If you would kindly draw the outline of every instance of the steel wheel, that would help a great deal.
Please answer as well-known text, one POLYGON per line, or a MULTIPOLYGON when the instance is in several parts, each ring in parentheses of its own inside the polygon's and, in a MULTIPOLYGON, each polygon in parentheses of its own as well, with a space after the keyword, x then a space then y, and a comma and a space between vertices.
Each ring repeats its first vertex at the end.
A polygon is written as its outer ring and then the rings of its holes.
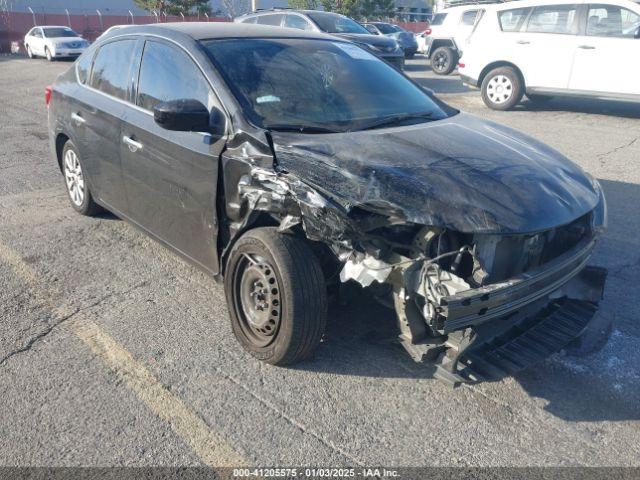
POLYGON ((77 155, 74 150, 70 149, 65 151, 64 160, 64 174, 69 196, 74 205, 80 207, 83 205, 85 197, 85 183, 80 163, 77 155))
POLYGON ((499 105, 508 102, 511 98, 513 94, 513 85, 510 79, 504 75, 496 75, 490 79, 487 85, 486 94, 490 101, 499 105))
POLYGON ((272 343, 279 331, 281 320, 281 289, 273 267, 266 259, 258 255, 245 253, 236 268, 234 286, 236 303, 236 310, 239 314, 240 326, 247 337, 256 347, 264 347, 272 343))
POLYGON ((449 57, 446 52, 440 51, 435 53, 432 62, 432 68, 438 72, 442 72, 446 71, 449 67, 449 57))

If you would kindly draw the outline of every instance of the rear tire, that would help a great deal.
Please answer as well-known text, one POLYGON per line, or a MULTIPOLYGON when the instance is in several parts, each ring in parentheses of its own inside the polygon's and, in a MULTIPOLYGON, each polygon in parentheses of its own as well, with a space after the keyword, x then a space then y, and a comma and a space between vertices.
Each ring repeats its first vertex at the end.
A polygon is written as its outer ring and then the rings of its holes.
POLYGON ((489 72, 482 81, 481 88, 482 98, 486 106, 492 109, 504 111, 512 108, 521 101, 524 93, 524 86, 520 76, 512 67, 499 67, 489 72))
POLYGON ((326 326, 327 296, 325 280, 319 262, 305 239, 279 233, 275 227, 264 227, 247 231, 234 245, 228 257, 224 280, 226 297, 233 331, 238 341, 246 351, 259 360, 275 365, 292 364, 309 357, 320 342, 326 326))
POLYGON ((102 208, 94 202, 82 165, 78 151, 74 143, 69 139, 65 144, 62 151, 62 156, 61 167, 67 192, 72 208, 82 215, 93 216, 102 211, 102 208))
POLYGON ((457 52, 451 47, 438 47, 433 53, 430 58, 432 71, 436 74, 441 75, 448 75, 457 67, 458 56, 457 52))

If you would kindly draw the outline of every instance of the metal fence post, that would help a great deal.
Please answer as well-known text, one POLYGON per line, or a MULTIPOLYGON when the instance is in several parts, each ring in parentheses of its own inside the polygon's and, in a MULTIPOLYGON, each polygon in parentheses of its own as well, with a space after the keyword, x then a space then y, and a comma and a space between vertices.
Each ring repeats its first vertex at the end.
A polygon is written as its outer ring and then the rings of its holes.
POLYGON ((67 17, 68 25, 71 29, 71 22, 69 10, 66 8, 65 7, 65 12, 67 17))
POLYGON ((185 19, 185 16, 183 12, 180 12, 181 18, 182 16, 182 20, 184 23, 185 19))
POLYGON ((102 15, 99 9, 96 10, 96 11, 99 17, 101 31, 104 31, 104 27, 103 22, 102 15))
POLYGON ((34 11, 29 5, 28 9, 32 15, 33 22, 34 26, 37 26, 36 16, 34 11))
POLYGON ((128 12, 131 18, 131 22, 134 26, 135 23, 135 19, 133 14, 131 10, 128 10, 128 12))
POLYGON ((204 16, 205 16, 207 20, 205 21, 209 22, 209 16, 207 12, 204 12, 204 16))

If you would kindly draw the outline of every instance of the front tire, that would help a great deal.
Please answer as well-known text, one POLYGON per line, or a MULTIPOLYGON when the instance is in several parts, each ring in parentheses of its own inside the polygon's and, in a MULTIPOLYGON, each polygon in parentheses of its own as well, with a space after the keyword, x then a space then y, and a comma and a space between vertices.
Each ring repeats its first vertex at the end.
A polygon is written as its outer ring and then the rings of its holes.
POLYGON ((512 108, 521 101, 524 91, 524 86, 520 76, 512 67, 499 67, 489 72, 485 77, 481 86, 482 98, 486 106, 492 109, 504 111, 512 108))
POLYGON ((46 59, 50 62, 51 62, 55 59, 54 58, 51 53, 50 49, 47 47, 45 47, 45 53, 46 59))
POLYGON ((69 139, 65 144, 62 151, 62 162, 61 166, 67 192, 71 205, 78 213, 88 216, 93 216, 101 211, 101 207, 94 202, 93 198, 84 174, 78 151, 74 143, 69 139))
POLYGON ((33 53, 30 46, 28 45, 26 45, 26 52, 29 59, 33 59, 34 57, 33 53))
POLYGON ((255 358, 274 365, 292 364, 309 357, 320 342, 326 325, 327 300, 325 280, 319 262, 305 240, 291 235, 279 233, 275 227, 266 227, 249 230, 234 245, 229 255, 225 273, 225 290, 233 332, 242 347, 255 358))
POLYGON ((438 47, 433 53, 431 57, 431 67, 434 73, 440 75, 448 75, 456 68, 458 59, 457 53, 453 48, 447 47, 438 47))

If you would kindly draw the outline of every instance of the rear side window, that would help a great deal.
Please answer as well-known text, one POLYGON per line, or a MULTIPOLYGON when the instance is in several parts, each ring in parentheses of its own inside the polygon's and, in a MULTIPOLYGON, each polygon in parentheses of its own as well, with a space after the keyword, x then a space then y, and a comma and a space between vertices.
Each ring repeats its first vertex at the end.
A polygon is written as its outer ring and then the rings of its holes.
POLYGON ((629 10, 618 6, 602 4, 589 5, 587 21, 586 35, 593 36, 623 38, 634 38, 637 30, 640 28, 640 15, 629 10))
POLYGON ((285 18, 284 26, 290 28, 294 28, 302 30, 312 30, 312 26, 307 20, 300 16, 296 15, 288 14, 285 18))
POLYGON ((131 61, 134 50, 135 40, 121 40, 105 44, 101 47, 96 55, 91 75, 90 85, 94 88, 114 97, 125 100, 127 96, 127 91, 130 78, 129 74, 131 61))
POLYGON ((88 53, 81 56, 78 60, 76 64, 76 68, 78 79, 80 83, 84 84, 88 81, 94 54, 93 56, 93 52, 88 53))
POLYGON ((258 24, 267 25, 280 26, 282 21, 283 15, 281 14, 270 14, 272 15, 267 15, 259 16, 257 22, 258 24))
POLYGON ((145 46, 140 71, 138 93, 136 104, 142 108, 152 110, 158 103, 167 101, 187 99, 198 100, 210 110, 214 103, 214 97, 209 85, 201 71, 187 54, 175 47, 160 42, 148 41, 145 46))
POLYGON ((461 19, 461 24, 470 26, 474 25, 477 16, 478 10, 470 10, 463 13, 461 19))
POLYGON ((523 24, 531 8, 519 8, 510 10, 502 11, 498 13, 498 17, 501 30, 507 32, 514 32, 519 31, 523 24))
POLYGON ((529 19, 527 28, 527 32, 539 33, 568 34, 576 33, 575 24, 577 9, 577 5, 557 5, 553 6, 547 6, 535 7, 529 19))
POLYGON ((447 13, 440 13, 435 15, 430 23, 431 27, 432 26, 442 25, 447 15, 447 13))

